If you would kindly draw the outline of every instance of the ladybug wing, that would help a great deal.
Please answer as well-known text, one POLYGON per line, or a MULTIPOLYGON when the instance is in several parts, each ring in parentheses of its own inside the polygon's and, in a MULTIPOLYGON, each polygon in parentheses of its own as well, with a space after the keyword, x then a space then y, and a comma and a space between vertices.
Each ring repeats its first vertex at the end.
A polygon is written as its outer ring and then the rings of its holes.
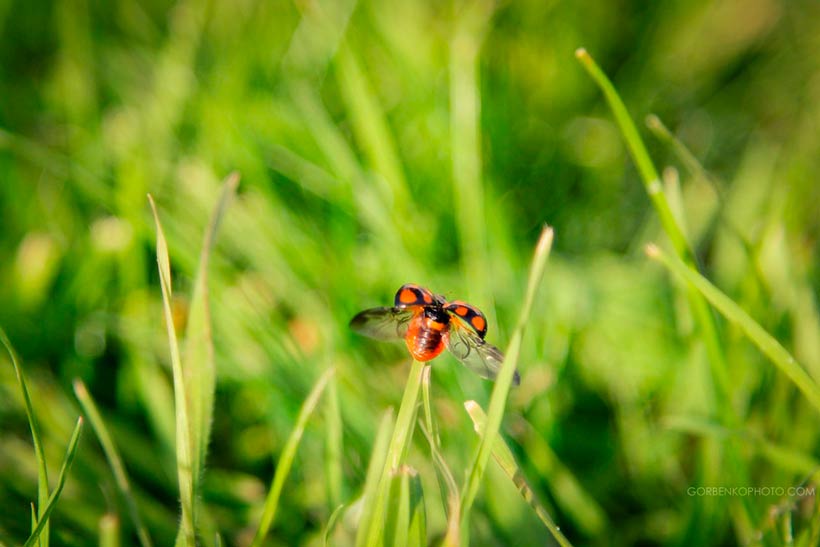
POLYGON ((364 310, 353 317, 349 324, 350 328, 357 333, 382 341, 392 341, 404 338, 408 328, 408 323, 416 311, 411 308, 381 307, 364 310))
MULTIPOLYGON (((454 318, 450 321, 452 326, 445 340, 446 346, 453 355, 463 364, 481 377, 486 379, 495 380, 504 360, 504 355, 498 348, 486 342, 471 328, 463 325, 458 318, 454 318)), ((513 385, 520 385, 520 376, 516 370, 513 380, 513 385)))

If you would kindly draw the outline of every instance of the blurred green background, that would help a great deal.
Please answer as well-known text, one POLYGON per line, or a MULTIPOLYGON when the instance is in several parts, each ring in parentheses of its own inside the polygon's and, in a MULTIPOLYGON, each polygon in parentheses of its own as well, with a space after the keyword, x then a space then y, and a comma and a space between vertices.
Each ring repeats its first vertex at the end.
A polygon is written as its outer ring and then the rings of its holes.
MULTIPOLYGON (((257 525, 266 489, 304 397, 324 369, 336 365, 343 426, 343 458, 334 461, 325 446, 327 412, 312 417, 285 492, 269 545, 318 545, 332 509, 359 496, 379 418, 386 407, 398 404, 409 367, 405 348, 356 337, 346 323, 360 309, 389 304, 397 287, 410 281, 481 307, 491 321, 487 340, 505 348, 519 311, 530 256, 543 222, 555 226, 555 244, 521 354, 522 385, 511 394, 503 430, 534 490, 576 545, 786 544, 786 521, 797 532, 820 524, 814 496, 689 496, 690 486, 801 486, 820 461, 820 421, 798 391, 730 324, 717 320, 734 390, 728 403, 739 419, 731 427, 721 422, 709 365, 681 288, 642 254, 645 242, 666 243, 647 196, 600 93, 572 55, 583 45, 609 74, 642 129, 644 116, 655 112, 712 175, 688 171, 670 147, 642 131, 659 168, 667 167, 665 182, 706 275, 784 344, 816 380, 820 380, 820 183, 820 4, 811 0, 438 2, 434 1, 68 0, 41 2, 6 0, 0 6, 0 322, 23 359, 54 477, 79 409, 70 382, 82 377, 101 407, 131 475, 139 505, 156 544, 171 545, 178 521, 172 389, 147 191, 155 197, 171 248, 178 326, 183 328, 202 235, 222 178, 235 169, 242 175, 238 198, 227 212, 211 264, 211 299, 218 374, 213 432, 202 495, 208 515, 228 545, 247 545, 257 525)), ((136 539, 93 431, 87 427, 64 493, 51 521, 53 545, 94 545, 104 515, 119 515, 125 546, 136 539)), ((19 389, 5 354, 0 363, 0 541, 16 545, 28 536, 37 468, 19 389)), ((433 364, 433 395, 446 458, 460 483, 478 441, 461 403, 474 398, 486 407, 490 386, 445 354, 433 364)), ((549 536, 511 484, 491 465, 472 520, 474 545, 547 545, 549 536)), ((419 432, 409 461, 423 473, 432 540, 445 523, 427 445, 419 432)), ((356 524, 350 511, 336 530, 339 544, 356 524)))

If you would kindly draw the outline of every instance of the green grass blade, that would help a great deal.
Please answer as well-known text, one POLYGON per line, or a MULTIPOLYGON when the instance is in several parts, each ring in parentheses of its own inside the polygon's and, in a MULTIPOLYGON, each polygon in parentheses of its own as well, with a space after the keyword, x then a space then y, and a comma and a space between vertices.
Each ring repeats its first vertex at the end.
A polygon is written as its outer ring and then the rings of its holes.
POLYGON ((413 360, 411 369, 398 413, 395 427, 390 442, 383 476, 385 477, 393 470, 397 469, 404 464, 411 442, 413 433, 424 364, 418 361, 413 360))
POLYGON ((789 378, 815 408, 820 412, 820 388, 789 352, 738 305, 700 274, 687 267, 681 261, 669 256, 654 245, 647 245, 646 252, 650 257, 661 262, 664 266, 697 290, 727 319, 737 325, 744 333, 775 365, 783 373, 789 378))
POLYGON ((383 529, 382 517, 386 507, 390 502, 389 488, 391 475, 404 464, 411 442, 417 414, 417 405, 421 384, 424 364, 414 359, 402 399, 380 478, 377 498, 370 521, 370 529, 368 533, 366 545, 371 546, 379 545, 383 529))
POLYGON ((47 525, 50 515, 59 499, 75 457, 82 428, 83 422, 83 418, 79 416, 68 445, 65 457, 58 476, 57 483, 46 504, 44 510, 40 513, 37 525, 31 535, 24 544, 24 547, 33 547, 38 540, 41 533, 47 525))
MULTIPOLYGON (((523 498, 534 510, 539 519, 543 522, 558 544, 564 547, 570 547, 571 543, 562 533, 543 506, 537 500, 534 493, 527 482, 511 451, 501 436, 497 436, 492 448, 493 457, 500 467, 511 480, 523 498)), ((464 406, 471 418, 476 432, 480 437, 484 436, 487 418, 482 408, 474 401, 465 401, 464 406)))
POLYGON ((343 515, 348 506, 344 504, 337 506, 331 514, 326 525, 323 535, 323 546, 327 547, 331 546, 330 539, 334 531, 339 518, 343 515))
POLYGON ((553 240, 553 229, 546 225, 541 233, 535 252, 529 274, 526 294, 518 321, 506 353, 506 357, 492 391, 485 434, 481 437, 475 457, 469 471, 468 479, 463 490, 461 502, 462 510, 460 530, 461 534, 461 545, 469 544, 469 518, 471 509, 486 469, 491 452, 500 428, 508 395, 516 368, 524 332, 536 293, 542 278, 553 240))
POLYGON ((663 123, 657 115, 649 114, 645 121, 646 125, 659 140, 671 148, 681 161, 689 172, 710 184, 717 194, 720 192, 720 188, 715 179, 711 175, 701 164, 692 152, 678 139, 673 134, 663 123))
POLYGON ((316 407, 323 392, 335 370, 331 367, 322 374, 305 400, 300 410, 293 430, 287 440, 277 465, 274 477, 266 499, 259 527, 252 542, 252 546, 257 547, 261 545, 274 520, 283 486, 291 468, 308 420, 316 407))
POLYGON ((450 42, 449 54, 450 98, 449 96, 451 160, 454 211, 463 261, 462 267, 469 287, 476 292, 479 300, 490 301, 487 294, 487 222, 485 214, 484 192, 482 171, 481 106, 479 69, 481 45, 496 6, 494 2, 475 2, 465 4, 458 17, 456 27, 450 42))
POLYGON ((417 471, 406 465, 392 471, 389 480, 386 514, 384 521, 384 546, 389 547, 406 547, 410 522, 410 476, 417 476, 417 471))
POLYGON ((407 531, 407 544, 411 547, 426 547, 427 543, 426 509, 424 499, 421 478, 418 473, 410 475, 409 493, 410 513, 410 520, 409 527, 407 531))
MULTIPOLYGON (((686 264, 695 270, 695 260, 693 252, 667 201, 657 172, 645 146, 624 104, 613 85, 585 49, 581 48, 576 51, 576 57, 593 80, 601 90, 614 116, 640 174, 647 193, 655 209, 664 230, 671 242, 676 253, 686 264)), ((708 354, 712 372, 718 391, 717 402, 725 422, 732 424, 738 421, 730 405, 731 383, 724 353, 721 346, 713 316, 705 302, 695 291, 688 291, 687 296, 699 327, 708 354)))
POLYGON ((601 90, 623 135, 630 153, 636 164, 649 196, 665 230, 679 255, 691 257, 689 246, 682 232, 675 221, 670 207, 663 194, 660 179, 643 142, 623 102, 611 82, 585 49, 581 48, 576 51, 576 57, 593 80, 601 90))
MULTIPOLYGON (((33 441, 38 472, 38 520, 42 521, 45 508, 49 495, 48 474, 43 445, 37 421, 35 417, 30 395, 25 380, 25 376, 12 345, 4 330, 0 327, 0 339, 9 354, 24 401, 25 409, 33 441)), ((40 546, 47 547, 49 543, 49 528, 46 522, 40 534, 40 546)))
POLYGON ((144 547, 153 547, 150 537, 139 512, 122 459, 92 397, 81 380, 76 379, 73 384, 74 391, 86 416, 99 440, 115 478, 115 482, 127 506, 129 514, 136 531, 140 544, 144 547))
POLYGON ((118 547, 121 545, 120 538, 120 521, 117 515, 111 513, 107 513, 101 517, 98 525, 99 535, 99 547, 118 547))
POLYGON ((457 545, 459 536, 460 502, 460 493, 450 468, 441 453, 441 445, 437 425, 432 412, 432 406, 430 392, 430 379, 432 367, 428 365, 423 369, 422 386, 422 397, 425 421, 422 425, 422 431, 425 435, 430 446, 432 458, 438 481, 444 507, 447 518, 447 530, 441 545, 449 546, 457 545))
POLYGON ((328 498, 328 503, 331 508, 342 505, 343 479, 342 463, 343 459, 343 436, 342 432, 343 426, 336 378, 335 376, 329 380, 324 410, 326 427, 325 448, 325 469, 328 498))
POLYGON ((191 421, 186 396, 186 389, 179 347, 174 325, 171 306, 172 294, 170 262, 167 244, 153 199, 149 193, 148 197, 156 224, 157 236, 156 247, 165 321, 170 348, 175 400, 177 473, 181 500, 181 532, 185 546, 195 547, 196 543, 194 505, 195 494, 192 473, 192 446, 190 436, 190 425, 191 421))
POLYGON ((384 177, 386 194, 392 196, 392 202, 397 208, 397 213, 405 213, 409 210, 412 200, 402 168, 394 138, 377 97, 355 53, 348 42, 343 41, 340 45, 335 61, 340 92, 350 115, 350 122, 356 137, 373 168, 384 177))
POLYGON ((356 547, 362 547, 367 544, 368 532, 371 528, 373 517, 376 513, 381 475, 386 461, 391 432, 393 428, 393 412, 392 408, 386 411, 380 423, 374 443, 368 468, 362 496, 362 509, 355 541, 356 547))
POLYGON ((199 492, 198 484, 206 456, 213 414, 214 394, 216 378, 209 302, 208 297, 208 264, 220 222, 237 189, 239 178, 238 173, 232 173, 226 178, 219 198, 206 229, 193 291, 185 336, 185 348, 182 364, 189 405, 192 449, 192 468, 193 488, 195 493, 199 492))

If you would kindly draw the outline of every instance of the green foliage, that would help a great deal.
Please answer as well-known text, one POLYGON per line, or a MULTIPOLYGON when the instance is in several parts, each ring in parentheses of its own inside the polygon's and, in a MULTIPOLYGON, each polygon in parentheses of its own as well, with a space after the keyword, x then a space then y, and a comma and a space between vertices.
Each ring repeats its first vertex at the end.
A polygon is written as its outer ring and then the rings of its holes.
POLYGON ((538 545, 547 535, 545 514, 573 545, 699 544, 812 545, 820 535, 820 504, 816 503, 820 362, 819 75, 816 54, 820 23, 812 3, 771 0, 669 3, 318 0, 314 2, 65 0, 50 3, 0 2, 0 220, 0 324, 21 356, 0 359, 0 545, 21 545, 38 527, 40 545, 147 544, 251 545, 258 530, 263 545, 445 544, 538 545), (476 305, 489 318, 488 341, 516 356, 522 386, 512 389, 478 379, 446 353, 428 364, 412 363, 402 343, 381 344, 349 333, 348 320, 361 309, 389 304, 397 287, 410 281, 476 305), (554 247, 538 293, 527 289, 528 263, 544 223, 555 228, 554 247), (685 283, 677 284, 641 251, 654 242, 685 283), (490 433, 477 437, 465 400, 488 410, 490 433), (77 412, 82 412, 100 442, 77 443, 77 412), (713 492, 736 487, 758 489, 744 495, 713 492), (517 321, 530 293, 532 313, 517 321), (500 465, 487 456, 506 445, 500 465), (157 224, 144 197, 155 197, 157 224))

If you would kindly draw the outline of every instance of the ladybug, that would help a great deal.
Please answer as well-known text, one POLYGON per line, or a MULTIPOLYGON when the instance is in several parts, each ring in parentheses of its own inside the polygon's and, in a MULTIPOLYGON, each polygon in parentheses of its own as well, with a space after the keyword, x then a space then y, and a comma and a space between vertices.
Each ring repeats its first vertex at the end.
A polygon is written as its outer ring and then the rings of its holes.
MULTIPOLYGON (((475 307, 460 300, 448 301, 441 295, 433 294, 430 290, 415 284, 404 284, 396 293, 393 307, 381 307, 364 310, 350 320, 350 328, 356 332, 378 340, 387 341, 403 339, 412 357, 421 362, 429 361, 441 354, 445 347, 463 364, 483 378, 495 379, 505 358, 499 349, 485 341, 487 322, 483 313, 475 307)), ((521 382, 517 370, 513 380, 515 386, 521 382)))

